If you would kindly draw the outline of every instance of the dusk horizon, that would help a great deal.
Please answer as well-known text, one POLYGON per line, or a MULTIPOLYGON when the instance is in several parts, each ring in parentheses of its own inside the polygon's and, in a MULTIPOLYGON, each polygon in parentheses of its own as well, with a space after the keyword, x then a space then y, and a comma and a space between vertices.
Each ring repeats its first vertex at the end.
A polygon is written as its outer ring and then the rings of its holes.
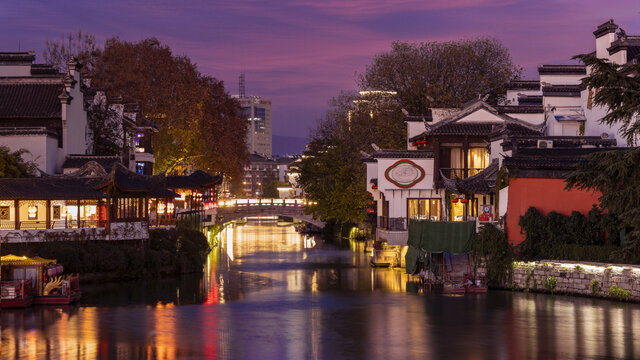
POLYGON ((594 51, 594 38, 592 33, 598 25, 612 18, 629 33, 640 33, 640 4, 636 1, 616 1, 617 6, 596 1, 589 1, 577 4, 552 1, 529 2, 500 0, 486 2, 471 0, 428 3, 406 0, 391 4, 381 1, 327 1, 319 3, 306 1, 267 2, 255 1, 222 5, 192 0, 179 6, 171 2, 142 2, 76 3, 32 1, 0 4, 0 47, 3 51, 32 50, 36 52, 36 62, 41 62, 46 39, 55 40, 79 30, 95 35, 100 44, 113 35, 129 42, 154 36, 172 49, 175 54, 188 56, 197 64, 200 71, 223 81, 229 94, 238 94, 238 74, 245 72, 247 94, 271 98, 273 102, 273 134, 306 138, 317 119, 322 118, 328 107, 327 102, 342 90, 356 90, 355 78, 377 54, 389 51, 392 41, 427 42, 489 36, 499 39, 510 52, 514 63, 523 67, 523 79, 537 79, 537 66, 544 64, 572 63, 571 56, 594 51))

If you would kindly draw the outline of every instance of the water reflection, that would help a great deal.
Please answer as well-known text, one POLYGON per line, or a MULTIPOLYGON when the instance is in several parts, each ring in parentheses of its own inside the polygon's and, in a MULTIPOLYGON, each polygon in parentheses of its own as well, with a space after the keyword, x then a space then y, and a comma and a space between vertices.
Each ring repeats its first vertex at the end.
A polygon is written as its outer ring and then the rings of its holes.
POLYGON ((350 243, 344 248, 325 244, 317 239, 300 236, 291 227, 249 222, 245 225, 228 227, 218 241, 220 245, 211 254, 202 274, 152 281, 84 286, 85 295, 80 306, 56 308, 39 307, 23 310, 2 310, 2 359, 74 358, 171 359, 189 358, 226 359, 328 359, 357 358, 378 359, 401 358, 493 359, 640 358, 640 306, 582 298, 492 291, 487 294, 451 297, 433 293, 417 293, 420 286, 400 270, 369 268, 362 244, 350 243))

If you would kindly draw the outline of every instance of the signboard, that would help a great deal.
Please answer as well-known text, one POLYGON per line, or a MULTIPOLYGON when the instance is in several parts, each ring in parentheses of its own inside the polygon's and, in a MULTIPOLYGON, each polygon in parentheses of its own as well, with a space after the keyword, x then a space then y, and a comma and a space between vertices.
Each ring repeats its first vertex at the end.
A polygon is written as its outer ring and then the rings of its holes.
POLYGON ((419 182, 425 177, 425 173, 424 169, 410 160, 404 159, 398 161, 385 170, 385 177, 388 181, 401 188, 410 188, 419 182))

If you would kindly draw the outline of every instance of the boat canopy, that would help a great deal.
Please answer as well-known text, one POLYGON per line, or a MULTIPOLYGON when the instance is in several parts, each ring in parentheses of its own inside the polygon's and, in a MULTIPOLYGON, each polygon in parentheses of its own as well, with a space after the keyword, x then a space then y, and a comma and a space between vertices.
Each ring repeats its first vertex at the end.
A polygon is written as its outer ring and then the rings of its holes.
POLYGON ((0 261, 2 265, 40 265, 55 264, 57 260, 51 259, 47 259, 37 256, 31 258, 24 256, 19 256, 11 254, 0 257, 0 261))

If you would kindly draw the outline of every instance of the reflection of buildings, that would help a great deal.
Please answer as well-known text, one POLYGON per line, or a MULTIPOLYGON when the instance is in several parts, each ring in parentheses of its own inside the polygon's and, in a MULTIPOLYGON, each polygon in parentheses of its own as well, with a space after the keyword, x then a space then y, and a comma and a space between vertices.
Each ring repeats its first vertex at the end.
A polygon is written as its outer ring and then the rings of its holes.
MULTIPOLYGON (((272 181, 276 181, 291 184, 291 170, 290 165, 298 159, 295 157, 278 157, 274 158, 251 153, 249 160, 249 164, 245 166, 244 170, 243 185, 243 194, 247 197, 261 197, 264 192, 264 187, 272 181)), ((292 187, 283 187, 281 198, 287 198, 294 197, 300 193, 300 192, 292 187)))

